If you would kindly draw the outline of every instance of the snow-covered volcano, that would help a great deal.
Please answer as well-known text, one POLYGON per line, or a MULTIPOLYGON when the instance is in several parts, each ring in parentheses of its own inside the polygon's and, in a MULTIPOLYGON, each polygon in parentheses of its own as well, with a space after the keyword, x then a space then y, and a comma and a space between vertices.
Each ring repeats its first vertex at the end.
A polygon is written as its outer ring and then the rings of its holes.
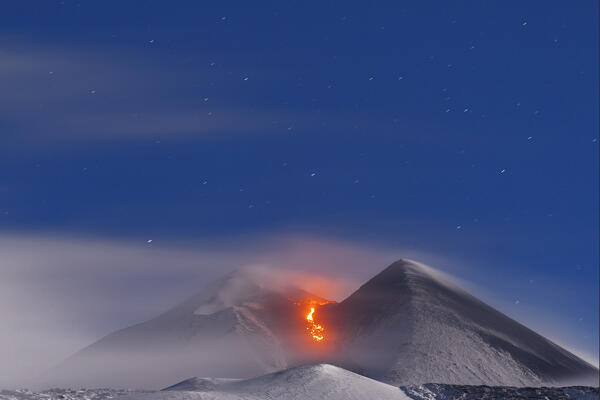
POLYGON ((321 305, 317 312, 326 329, 326 340, 316 343, 307 333, 306 316, 297 303, 309 299, 320 304, 324 300, 292 286, 271 288, 244 271, 236 272, 216 282, 200 293, 152 320, 115 332, 77 353, 49 374, 46 381, 50 385, 72 385, 93 387, 160 388, 192 376, 228 378, 247 378, 307 363, 328 362, 394 385, 437 383, 527 386, 569 384, 598 384, 598 370, 569 352, 449 283, 434 269, 414 262, 402 260, 393 264, 366 283, 341 303, 321 305))
POLYGON ((139 388, 157 389, 192 376, 210 376, 243 378, 255 376, 310 361, 320 353, 309 344, 304 317, 296 302, 307 299, 324 300, 319 297, 292 286, 275 288, 260 283, 257 275, 250 270, 240 269, 213 283, 191 298, 151 320, 112 333, 75 354, 45 376, 43 383, 52 386, 139 388))
POLYGON ((583 384, 598 385, 598 370, 576 356, 448 282, 434 269, 415 262, 401 260, 394 263, 362 286, 335 309, 338 333, 340 363, 362 373, 389 383, 405 385, 436 382, 453 384, 528 386, 567 384, 583 384))

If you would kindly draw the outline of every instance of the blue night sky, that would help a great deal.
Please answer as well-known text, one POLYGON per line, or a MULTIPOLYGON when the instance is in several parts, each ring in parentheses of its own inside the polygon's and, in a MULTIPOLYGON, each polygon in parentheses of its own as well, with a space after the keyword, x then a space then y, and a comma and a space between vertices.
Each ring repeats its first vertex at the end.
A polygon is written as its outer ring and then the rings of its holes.
MULTIPOLYGON (((423 256, 433 266, 451 272, 492 294, 486 299, 507 313, 593 357, 598 353, 598 1, 311 2, 75 1, 15 1, 0 6, 0 234, 4 237, 80 238, 137 244, 148 251, 147 239, 156 247, 216 241, 234 253, 238 239, 266 235, 296 235, 399 248, 423 256)), ((110 329, 132 322, 125 318, 110 329)))

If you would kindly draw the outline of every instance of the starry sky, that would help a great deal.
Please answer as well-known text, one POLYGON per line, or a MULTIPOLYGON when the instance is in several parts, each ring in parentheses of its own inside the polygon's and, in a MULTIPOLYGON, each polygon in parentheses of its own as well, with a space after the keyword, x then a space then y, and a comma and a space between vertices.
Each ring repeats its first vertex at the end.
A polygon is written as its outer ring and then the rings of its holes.
POLYGON ((238 239, 257 235, 300 234, 311 237, 392 246, 453 261, 445 268, 488 290, 508 314, 543 330, 559 329, 557 336, 588 355, 598 354, 598 1, 307 2, 83 1, 5 2, 0 13, 0 231, 4 239, 15 236, 99 238, 114 242, 140 243, 140 249, 217 240, 234 253, 238 239), (534 320, 546 314, 545 324, 534 320))

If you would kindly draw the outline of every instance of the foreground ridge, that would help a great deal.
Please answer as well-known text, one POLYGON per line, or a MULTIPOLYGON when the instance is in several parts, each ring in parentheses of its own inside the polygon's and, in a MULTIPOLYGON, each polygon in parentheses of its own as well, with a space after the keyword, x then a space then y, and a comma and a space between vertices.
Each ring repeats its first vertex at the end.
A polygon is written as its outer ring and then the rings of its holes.
POLYGON ((480 386, 437 384, 432 383, 416 386, 395 387, 351 372, 329 364, 312 364, 295 367, 249 379, 201 378, 187 379, 160 391, 134 391, 110 389, 52 389, 37 393, 25 390, 13 391, 0 391, 0 400, 45 400, 50 399, 73 400, 105 400, 116 398, 123 400, 180 400, 187 399, 210 400, 259 400, 267 399, 290 400, 320 399, 337 400, 356 400, 367 399, 390 400, 484 400, 490 399, 590 400, 598 399, 598 388, 578 386, 564 387, 530 387, 480 386))
POLYGON ((523 387, 489 386, 481 385, 477 386, 461 385, 433 384, 424 384, 426 385, 401 387, 408 397, 415 400, 430 400, 434 399, 447 400, 466 400, 511 399, 515 400, 540 399, 556 400, 561 399, 593 400, 597 400, 600 394, 598 387, 578 386, 556 387, 523 387))

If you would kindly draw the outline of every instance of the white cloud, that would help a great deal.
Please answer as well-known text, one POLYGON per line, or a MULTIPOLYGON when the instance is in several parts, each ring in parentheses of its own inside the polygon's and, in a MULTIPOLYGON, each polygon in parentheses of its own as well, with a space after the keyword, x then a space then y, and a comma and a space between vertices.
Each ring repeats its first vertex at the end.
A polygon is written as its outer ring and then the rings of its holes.
MULTIPOLYGON (((276 105, 269 96, 265 99, 264 90, 276 90, 293 84, 299 71, 250 67, 236 64, 211 66, 193 54, 186 55, 184 63, 158 51, 118 46, 101 46, 83 48, 25 43, 17 40, 3 40, 6 44, 0 50, 0 82, 4 95, 0 99, 0 118, 3 122, 3 149, 14 147, 32 149, 112 142, 116 140, 144 140, 153 141, 169 138, 193 138, 258 135, 289 135, 291 126, 294 132, 325 132, 329 134, 355 132, 367 126, 369 132, 400 128, 394 123, 373 115, 345 115, 338 111, 288 106, 284 99, 276 105), (252 70, 252 86, 239 79, 252 70)), ((403 131, 405 135, 422 140, 419 135, 403 131)))

